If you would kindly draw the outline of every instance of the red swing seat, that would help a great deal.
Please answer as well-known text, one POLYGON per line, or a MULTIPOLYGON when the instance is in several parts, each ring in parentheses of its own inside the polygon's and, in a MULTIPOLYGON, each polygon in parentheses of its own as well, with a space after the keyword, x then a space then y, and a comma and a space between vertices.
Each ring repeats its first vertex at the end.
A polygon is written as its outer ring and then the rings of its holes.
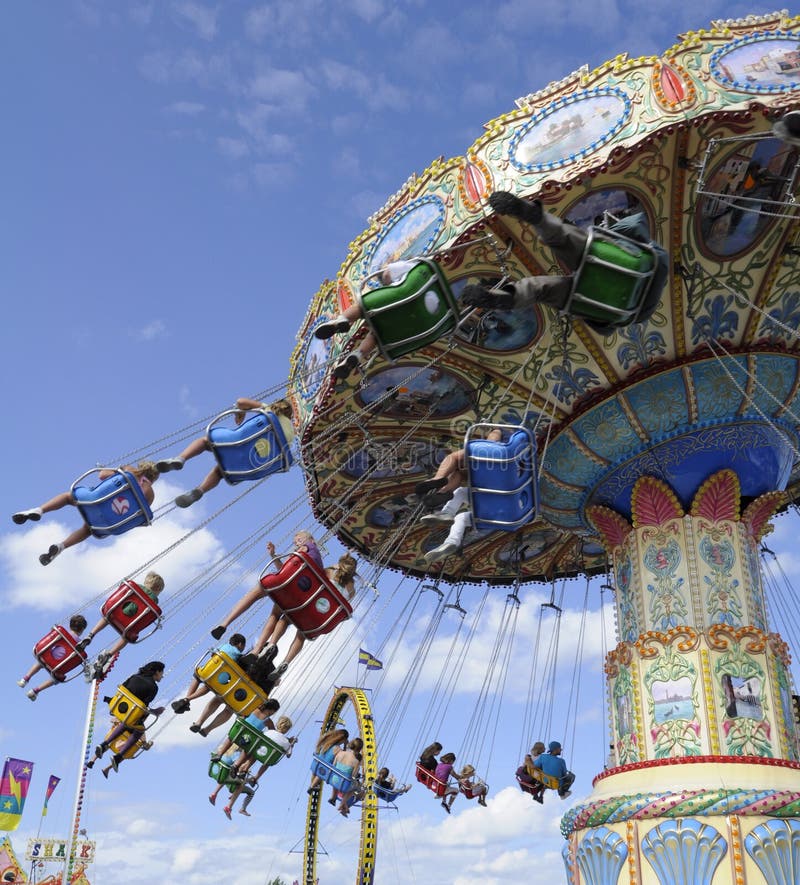
POLYGON ((439 780, 433 773, 417 762, 416 765, 416 779, 428 789, 432 791, 439 798, 444 796, 447 786, 447 781, 439 780))
POLYGON ((268 573, 266 568, 261 574, 260 583, 272 600, 305 639, 314 639, 318 636, 330 632, 339 624, 352 616, 352 606, 343 593, 332 583, 323 570, 305 553, 297 551, 288 555, 278 573, 268 573))
POLYGON ((516 779, 522 791, 530 795, 535 795, 539 790, 537 784, 528 782, 524 780, 518 775, 516 775, 516 779))
POLYGON ((488 785, 484 782, 480 781, 468 787, 459 782, 459 791, 466 799, 471 800, 479 797, 488 793, 488 785))
POLYGON ((142 639, 140 632, 155 623, 157 625, 146 635, 149 635, 160 627, 162 613, 161 609, 135 581, 123 581, 104 603, 101 610, 103 615, 111 626, 128 642, 135 643, 142 639), (124 610, 132 604, 136 610, 127 615, 124 610))
MULTIPOLYGON (((67 681, 67 674, 85 662, 87 658, 86 653, 77 647, 78 641, 69 630, 59 625, 55 625, 52 630, 36 643, 33 649, 34 657, 58 683, 67 681)), ((73 677, 79 674, 74 672, 73 677)))

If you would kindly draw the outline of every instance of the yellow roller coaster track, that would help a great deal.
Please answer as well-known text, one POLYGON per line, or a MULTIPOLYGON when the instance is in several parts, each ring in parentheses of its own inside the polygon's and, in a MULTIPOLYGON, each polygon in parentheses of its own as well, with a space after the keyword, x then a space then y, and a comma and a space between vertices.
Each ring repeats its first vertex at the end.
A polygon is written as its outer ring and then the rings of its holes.
MULTIPOLYGON (((377 798, 372 786, 377 775, 377 756, 375 735, 371 710, 366 693, 359 688, 341 687, 336 689, 323 721, 320 735, 337 726, 342 710, 348 701, 352 702, 357 718, 359 735, 363 742, 363 756, 362 767, 364 782, 368 787, 362 800, 361 831, 358 866, 356 880, 357 885, 369 885, 373 883, 377 849, 378 813, 377 798)), ((307 813, 304 858, 304 885, 316 885, 316 865, 321 789, 309 795, 307 813)))

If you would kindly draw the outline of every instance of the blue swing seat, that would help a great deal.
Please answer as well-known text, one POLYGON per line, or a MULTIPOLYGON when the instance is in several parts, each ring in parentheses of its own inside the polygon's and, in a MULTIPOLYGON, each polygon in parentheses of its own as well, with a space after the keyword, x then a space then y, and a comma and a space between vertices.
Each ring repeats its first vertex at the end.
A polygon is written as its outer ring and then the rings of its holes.
POLYGON ((245 480, 256 480, 278 472, 286 472, 295 461, 277 415, 272 412, 257 410, 238 427, 216 426, 220 421, 241 411, 233 408, 217 416, 207 427, 206 438, 226 482, 236 484, 245 480))
POLYGON ((536 473, 536 445, 533 435, 527 428, 515 425, 477 424, 470 427, 466 433, 464 447, 468 479, 469 497, 474 529, 513 531, 535 520, 538 514, 538 485, 536 473), (495 429, 502 431, 506 441, 492 441, 475 436, 480 429, 484 435, 495 429))
POLYGON ((379 786, 376 783, 374 790, 376 797, 380 800, 390 804, 394 804, 398 797, 403 794, 404 790, 389 789, 379 786))
POLYGON ((345 776, 331 764, 327 762, 318 754, 313 754, 310 768, 312 773, 320 778, 332 787, 342 793, 348 792, 352 787, 352 779, 345 776))
POLYGON ((131 472, 118 468, 113 470, 113 475, 101 480, 93 486, 83 482, 90 476, 103 470, 112 470, 112 468, 92 468, 73 482, 70 491, 73 500, 92 534, 99 538, 122 534, 135 527, 149 525, 153 518, 152 512, 136 478, 131 472))

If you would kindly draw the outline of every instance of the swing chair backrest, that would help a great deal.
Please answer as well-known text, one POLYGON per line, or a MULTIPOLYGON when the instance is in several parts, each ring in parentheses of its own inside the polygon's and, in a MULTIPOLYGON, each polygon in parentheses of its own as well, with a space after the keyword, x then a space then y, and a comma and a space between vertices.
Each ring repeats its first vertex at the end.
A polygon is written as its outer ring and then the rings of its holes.
POLYGON ((438 797, 444 796, 447 786, 447 781, 443 781, 436 778, 435 774, 425 768, 420 763, 416 763, 416 780, 433 792, 438 797))
POLYGON ((325 782, 335 789, 342 793, 350 791, 352 787, 353 780, 345 775, 334 767, 334 765, 325 761, 321 755, 315 753, 312 757, 311 770, 313 774, 319 777, 325 782))
POLYGON ((212 650, 206 658, 202 658, 195 668, 195 675, 202 682, 230 708, 240 716, 247 716, 267 700, 267 696, 228 655, 218 650, 212 650))
POLYGON ((122 534, 134 527, 151 524, 153 518, 152 512, 136 478, 131 472, 120 469, 114 469, 113 474, 94 485, 89 485, 84 482, 91 475, 110 468, 95 468, 79 476, 73 483, 70 490, 71 495, 88 528, 94 536, 99 538, 122 534))
POLYGON ((470 786, 467 786, 459 782, 459 792, 465 796, 465 798, 471 800, 488 792, 488 784, 479 779, 475 778, 470 786))
POLYGON ((558 790, 560 785, 559 778, 547 774, 537 767, 526 766, 527 773, 535 780, 544 785, 545 788, 549 789, 558 790))
POLYGON ((109 703, 109 712, 124 725, 132 727, 139 726, 148 714, 148 706, 133 694, 123 685, 119 685, 116 693, 109 703))
POLYGON ((293 552, 286 557, 278 573, 269 572, 270 562, 261 574, 260 581, 269 596, 287 618, 306 639, 313 639, 320 635, 331 632, 339 624, 352 616, 352 606, 346 597, 309 556, 301 552, 293 552))
POLYGON ((480 423, 470 426, 465 436, 464 449, 468 480, 469 496, 474 528, 478 530, 493 530, 514 531, 536 519, 539 505, 536 463, 536 443, 531 431, 522 426, 480 423), (484 438, 492 429, 503 431, 504 441, 492 441, 484 438))
POLYGON ((219 784, 233 789, 241 783, 241 780, 233 774, 231 766, 219 760, 212 760, 209 765, 208 774, 213 779, 219 784))
POLYGON ((241 717, 237 717, 229 732, 229 737, 234 744, 261 763, 271 766, 280 761, 285 754, 285 750, 241 717))
MULTIPOLYGON (((143 733, 135 743, 130 746, 122 755, 124 759, 132 759, 149 749, 144 746, 146 742, 146 737, 143 733)), ((114 754, 118 754, 119 751, 131 735, 131 731, 125 730, 116 738, 108 743, 109 748, 114 754)), ((108 736, 114 731, 111 729, 106 737, 106 741, 108 741, 108 736)))
MULTIPOLYGON (((86 652, 77 649, 77 640, 67 629, 59 625, 55 625, 52 629, 36 643, 33 649, 33 654, 36 659, 58 683, 68 681, 66 674, 78 668, 87 658, 86 652)), ((80 671, 76 671, 70 679, 78 675, 80 671)))
POLYGON ((460 311, 447 279, 436 262, 426 258, 418 258, 415 265, 397 282, 376 288, 370 288, 370 281, 381 274, 383 270, 375 271, 366 278, 358 298, 365 322, 377 340, 377 347, 384 358, 391 361, 434 342, 455 328, 460 318, 460 311))
POLYGON ((123 581, 104 603, 101 610, 107 621, 127 642, 135 643, 146 637, 141 636, 141 631, 154 624, 154 628, 145 635, 151 635, 160 625, 162 611, 158 604, 134 581, 123 581))
POLYGON ((394 804, 398 797, 403 794, 403 790, 390 789, 379 786, 376 783, 373 788, 377 798, 380 800, 390 804, 394 804))
POLYGON ((652 246, 604 228, 592 226, 588 228, 583 257, 573 277, 572 289, 561 312, 612 326, 622 326, 634 322, 639 313, 654 275, 657 263, 656 253, 652 246))
POLYGON ((277 415, 270 411, 257 410, 238 427, 216 426, 220 421, 236 414, 241 410, 232 409, 220 414, 207 426, 206 437, 224 478, 231 485, 246 480, 256 480, 278 472, 287 472, 294 461, 290 444, 287 440, 277 415))

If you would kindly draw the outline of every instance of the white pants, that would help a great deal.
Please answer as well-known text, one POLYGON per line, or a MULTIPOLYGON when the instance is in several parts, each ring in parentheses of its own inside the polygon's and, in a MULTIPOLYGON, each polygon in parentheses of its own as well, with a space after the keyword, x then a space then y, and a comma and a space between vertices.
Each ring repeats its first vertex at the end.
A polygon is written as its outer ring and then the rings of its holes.
POLYGON ((448 535, 444 543, 448 544, 453 543, 460 547, 466 531, 471 522, 471 513, 468 509, 458 513, 462 506, 468 504, 469 496, 467 487, 461 486, 453 491, 453 496, 441 509, 441 513, 454 516, 454 520, 452 524, 448 535))

